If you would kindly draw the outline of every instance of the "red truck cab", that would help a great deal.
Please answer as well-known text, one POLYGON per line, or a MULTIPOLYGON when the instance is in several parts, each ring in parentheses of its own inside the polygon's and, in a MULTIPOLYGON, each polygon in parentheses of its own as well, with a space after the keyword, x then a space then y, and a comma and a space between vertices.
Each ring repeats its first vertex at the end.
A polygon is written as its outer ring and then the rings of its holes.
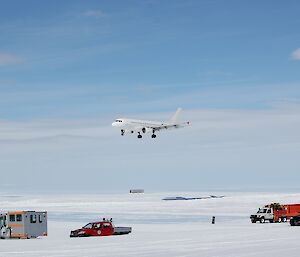
POLYGON ((103 221, 96 222, 92 222, 87 224, 80 229, 75 230, 71 231, 70 236, 71 237, 81 237, 100 236, 105 236, 118 235, 131 233, 131 227, 114 227, 114 226, 111 220, 107 220, 103 219, 103 221))

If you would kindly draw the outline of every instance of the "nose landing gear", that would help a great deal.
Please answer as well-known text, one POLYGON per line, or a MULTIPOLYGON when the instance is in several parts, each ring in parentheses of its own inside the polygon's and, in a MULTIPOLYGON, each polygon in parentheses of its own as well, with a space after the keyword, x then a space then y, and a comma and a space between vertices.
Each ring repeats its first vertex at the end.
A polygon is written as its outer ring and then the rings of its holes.
POLYGON ((125 132, 126 131, 122 129, 121 132, 121 136, 124 136, 125 132))
POLYGON ((138 134, 137 138, 140 138, 138 139, 142 138, 142 136, 139 131, 138 134))

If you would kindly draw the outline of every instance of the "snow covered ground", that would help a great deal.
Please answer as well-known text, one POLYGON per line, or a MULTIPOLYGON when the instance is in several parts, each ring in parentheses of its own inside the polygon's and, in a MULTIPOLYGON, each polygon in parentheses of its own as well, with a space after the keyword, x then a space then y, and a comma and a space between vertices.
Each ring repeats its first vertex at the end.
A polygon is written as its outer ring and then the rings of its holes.
POLYGON ((226 195, 226 198, 184 201, 162 201, 161 199, 167 196, 204 196, 215 192, 201 193, 175 193, 163 193, 136 195, 78 195, 18 196, 0 195, 0 206, 2 210, 48 210, 48 237, 29 240, 0 240, 0 257, 25 256, 31 257, 40 256, 50 257, 71 256, 77 257, 115 256, 186 256, 217 257, 270 256, 275 257, 280 256, 299 257, 300 247, 298 242, 300 234, 300 227, 292 227, 287 224, 254 224, 250 223, 249 217, 258 207, 270 202, 293 203, 300 203, 300 194, 282 193, 243 193, 237 192, 231 193, 225 192, 217 193, 226 195), (83 238, 69 238, 69 230, 81 227, 90 221, 98 220, 103 217, 113 218, 116 225, 133 226, 133 232, 129 235, 105 237, 83 238), (211 216, 216 216, 216 225, 211 225, 211 216))

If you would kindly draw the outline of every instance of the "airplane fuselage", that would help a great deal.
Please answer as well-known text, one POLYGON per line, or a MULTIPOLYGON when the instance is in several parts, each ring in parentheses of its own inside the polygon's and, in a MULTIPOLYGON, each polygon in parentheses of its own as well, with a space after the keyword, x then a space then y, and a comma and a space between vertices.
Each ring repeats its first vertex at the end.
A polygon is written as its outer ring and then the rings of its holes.
POLYGON ((171 124, 155 121, 140 120, 134 119, 130 119, 120 118, 122 119, 118 119, 114 122, 112 124, 113 127, 124 128, 130 128, 145 127, 149 127, 154 126, 152 127, 162 126, 171 125, 171 124))
POLYGON ((115 120, 112 124, 112 126, 117 128, 120 129, 122 137, 125 133, 128 134, 132 134, 136 132, 138 134, 138 138, 142 138, 142 134, 149 132, 153 133, 152 134, 152 138, 156 138, 155 132, 161 130, 166 129, 183 127, 184 126, 189 125, 189 122, 179 123, 176 121, 179 113, 182 110, 179 108, 175 114, 171 119, 169 122, 152 121, 146 120, 131 119, 125 118, 120 118, 115 120))

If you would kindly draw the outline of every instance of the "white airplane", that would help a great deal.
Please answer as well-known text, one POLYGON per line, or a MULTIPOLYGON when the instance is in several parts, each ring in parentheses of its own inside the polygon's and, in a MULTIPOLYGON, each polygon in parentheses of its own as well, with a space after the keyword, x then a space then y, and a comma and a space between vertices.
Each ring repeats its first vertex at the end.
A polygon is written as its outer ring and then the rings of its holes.
POLYGON ((165 129, 178 128, 186 126, 190 124, 190 122, 185 122, 181 123, 178 121, 178 117, 182 109, 178 108, 176 112, 171 118, 169 121, 165 122, 152 121, 121 118, 114 120, 116 121, 112 123, 112 126, 117 128, 121 130, 121 135, 124 136, 126 132, 127 133, 132 134, 136 132, 138 133, 137 138, 142 138, 142 133, 144 134, 150 132, 152 133, 152 138, 156 138, 156 136, 155 132, 161 130, 165 129))

